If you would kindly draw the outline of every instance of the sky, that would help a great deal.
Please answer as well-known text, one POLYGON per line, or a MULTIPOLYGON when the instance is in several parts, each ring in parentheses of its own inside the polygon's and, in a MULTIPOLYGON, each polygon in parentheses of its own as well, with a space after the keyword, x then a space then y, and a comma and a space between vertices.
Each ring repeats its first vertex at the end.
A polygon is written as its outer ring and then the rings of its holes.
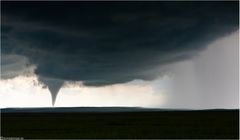
POLYGON ((53 105, 57 107, 90 106, 119 106, 161 108, 178 108, 197 109, 220 108, 239 108, 238 74, 239 46, 239 2, 45 2, 41 2, 1 2, 1 54, 0 107, 49 107, 53 105))

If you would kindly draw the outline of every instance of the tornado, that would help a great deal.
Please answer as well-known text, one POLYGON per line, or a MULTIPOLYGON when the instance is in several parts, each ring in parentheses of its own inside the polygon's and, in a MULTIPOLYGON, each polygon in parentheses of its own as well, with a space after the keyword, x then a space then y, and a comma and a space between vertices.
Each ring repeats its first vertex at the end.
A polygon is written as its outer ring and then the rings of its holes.
POLYGON ((55 104, 58 93, 64 82, 62 80, 47 78, 43 77, 39 77, 39 81, 40 81, 45 85, 46 85, 48 89, 50 92, 52 100, 52 106, 56 105, 55 104))

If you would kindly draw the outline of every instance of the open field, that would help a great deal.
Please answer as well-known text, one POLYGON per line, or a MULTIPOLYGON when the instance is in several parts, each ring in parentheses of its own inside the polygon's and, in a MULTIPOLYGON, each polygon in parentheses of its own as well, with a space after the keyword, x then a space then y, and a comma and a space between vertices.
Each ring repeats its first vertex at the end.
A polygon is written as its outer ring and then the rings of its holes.
POLYGON ((147 111, 121 112, 79 112, 71 113, 69 112, 65 113, 61 112, 47 113, 27 113, 21 112, 9 113, 5 112, 1 114, 1 136, 6 137, 40 138, 115 138, 210 138, 238 138, 239 134, 239 110, 207 110, 203 111, 147 111))

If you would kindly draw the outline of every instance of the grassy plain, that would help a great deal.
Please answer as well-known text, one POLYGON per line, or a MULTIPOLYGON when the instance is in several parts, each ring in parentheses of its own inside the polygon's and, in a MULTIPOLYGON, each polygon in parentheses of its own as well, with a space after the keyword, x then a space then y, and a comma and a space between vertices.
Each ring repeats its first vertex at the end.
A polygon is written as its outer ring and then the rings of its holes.
POLYGON ((216 138, 223 138, 227 139, 232 138, 239 139, 239 110, 207 110, 205 111, 164 111, 142 112, 95 112, 55 113, 1 113, 1 136, 6 137, 11 137, 36 138, 40 139, 49 138, 54 138, 58 139, 63 138, 65 139, 76 138, 128 138, 132 139, 137 138, 144 138, 146 139, 153 138, 205 138, 209 139, 216 138))

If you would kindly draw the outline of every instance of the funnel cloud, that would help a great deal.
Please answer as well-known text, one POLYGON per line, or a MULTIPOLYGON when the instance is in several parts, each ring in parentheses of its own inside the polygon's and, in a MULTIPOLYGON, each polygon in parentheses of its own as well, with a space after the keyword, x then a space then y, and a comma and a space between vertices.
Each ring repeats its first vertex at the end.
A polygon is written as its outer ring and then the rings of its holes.
POLYGON ((38 80, 44 84, 47 85, 48 88, 51 94, 52 102, 52 106, 54 106, 57 96, 58 93, 60 89, 64 82, 65 81, 55 80, 57 79, 52 79, 41 77, 40 76, 38 80))

